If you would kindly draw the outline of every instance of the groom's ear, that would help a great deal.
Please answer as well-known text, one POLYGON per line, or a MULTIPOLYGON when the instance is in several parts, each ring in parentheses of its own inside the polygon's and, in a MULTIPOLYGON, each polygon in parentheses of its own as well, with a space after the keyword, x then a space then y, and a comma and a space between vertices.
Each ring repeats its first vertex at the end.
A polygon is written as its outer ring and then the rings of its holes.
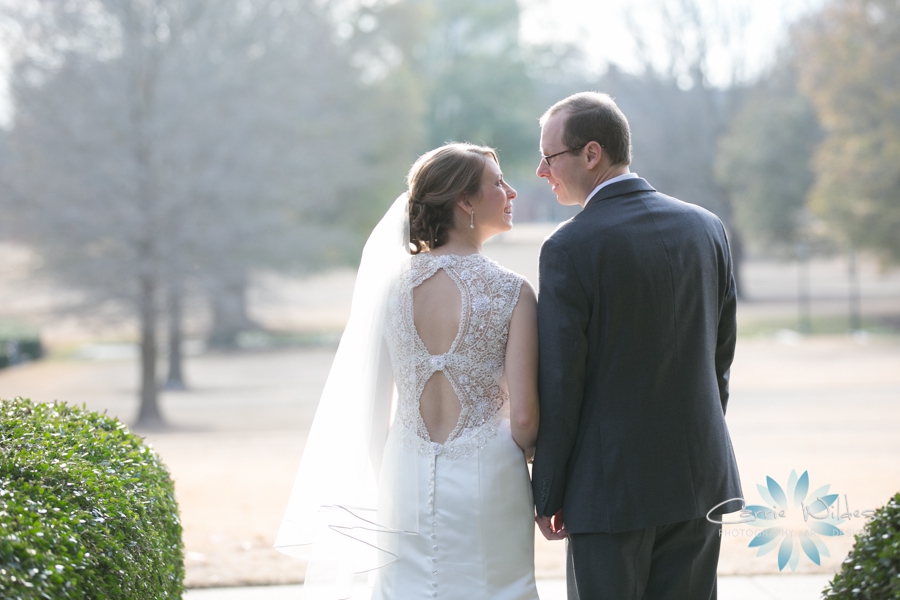
POLYGON ((588 169, 592 169, 600 165, 604 158, 605 151, 599 143, 595 141, 591 141, 586 144, 584 150, 584 154, 587 164, 588 169))

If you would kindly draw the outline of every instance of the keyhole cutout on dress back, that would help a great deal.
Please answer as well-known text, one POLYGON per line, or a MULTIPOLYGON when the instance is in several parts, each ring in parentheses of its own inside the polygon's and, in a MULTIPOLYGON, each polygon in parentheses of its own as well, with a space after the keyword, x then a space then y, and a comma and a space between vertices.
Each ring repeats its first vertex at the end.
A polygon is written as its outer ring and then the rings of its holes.
MULTIPOLYGON (((449 351, 459 331, 463 298, 456 284, 443 269, 438 269, 436 273, 412 290, 413 320, 418 335, 431 355, 440 355, 449 351)), ((419 409, 430 438, 433 442, 444 443, 457 424, 461 413, 461 404, 449 381, 442 371, 435 371, 425 385, 419 400, 419 409)))

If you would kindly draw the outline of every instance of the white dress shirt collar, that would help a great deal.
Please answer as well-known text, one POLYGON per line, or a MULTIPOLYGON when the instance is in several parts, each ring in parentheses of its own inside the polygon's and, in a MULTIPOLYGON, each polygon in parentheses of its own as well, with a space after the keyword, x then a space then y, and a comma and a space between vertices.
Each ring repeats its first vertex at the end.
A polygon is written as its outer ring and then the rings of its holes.
POLYGON ((635 173, 629 172, 609 179, 603 182, 593 189, 593 190, 588 196, 584 204, 584 208, 597 193, 601 189, 606 186, 624 180, 638 178, 639 176, 635 173))

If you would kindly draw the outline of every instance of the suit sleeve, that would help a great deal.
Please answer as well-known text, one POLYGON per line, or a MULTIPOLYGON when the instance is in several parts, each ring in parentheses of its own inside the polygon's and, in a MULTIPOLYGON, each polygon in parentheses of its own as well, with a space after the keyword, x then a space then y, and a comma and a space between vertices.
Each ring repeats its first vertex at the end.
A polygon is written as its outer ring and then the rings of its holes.
POLYGON ((733 271, 732 258, 726 234, 723 226, 722 231, 724 243, 720 269, 720 307, 715 360, 718 385, 723 414, 726 412, 729 398, 729 387, 730 369, 735 353, 737 327, 736 318, 736 286, 733 271))
POLYGON ((567 466, 576 441, 584 390, 587 349, 586 333, 590 314, 590 304, 587 295, 567 252, 560 244, 552 239, 547 239, 542 246, 539 262, 539 290, 538 309, 540 424, 533 468, 534 496, 538 515, 551 516, 562 508, 567 479, 567 466))

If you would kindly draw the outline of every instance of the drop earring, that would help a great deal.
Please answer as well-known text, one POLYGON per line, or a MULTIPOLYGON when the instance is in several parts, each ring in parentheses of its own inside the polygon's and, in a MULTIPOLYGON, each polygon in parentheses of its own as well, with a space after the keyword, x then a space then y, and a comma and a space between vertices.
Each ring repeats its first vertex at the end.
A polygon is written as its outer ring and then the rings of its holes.
POLYGON ((474 211, 473 209, 470 213, 470 229, 474 229, 474 211))

